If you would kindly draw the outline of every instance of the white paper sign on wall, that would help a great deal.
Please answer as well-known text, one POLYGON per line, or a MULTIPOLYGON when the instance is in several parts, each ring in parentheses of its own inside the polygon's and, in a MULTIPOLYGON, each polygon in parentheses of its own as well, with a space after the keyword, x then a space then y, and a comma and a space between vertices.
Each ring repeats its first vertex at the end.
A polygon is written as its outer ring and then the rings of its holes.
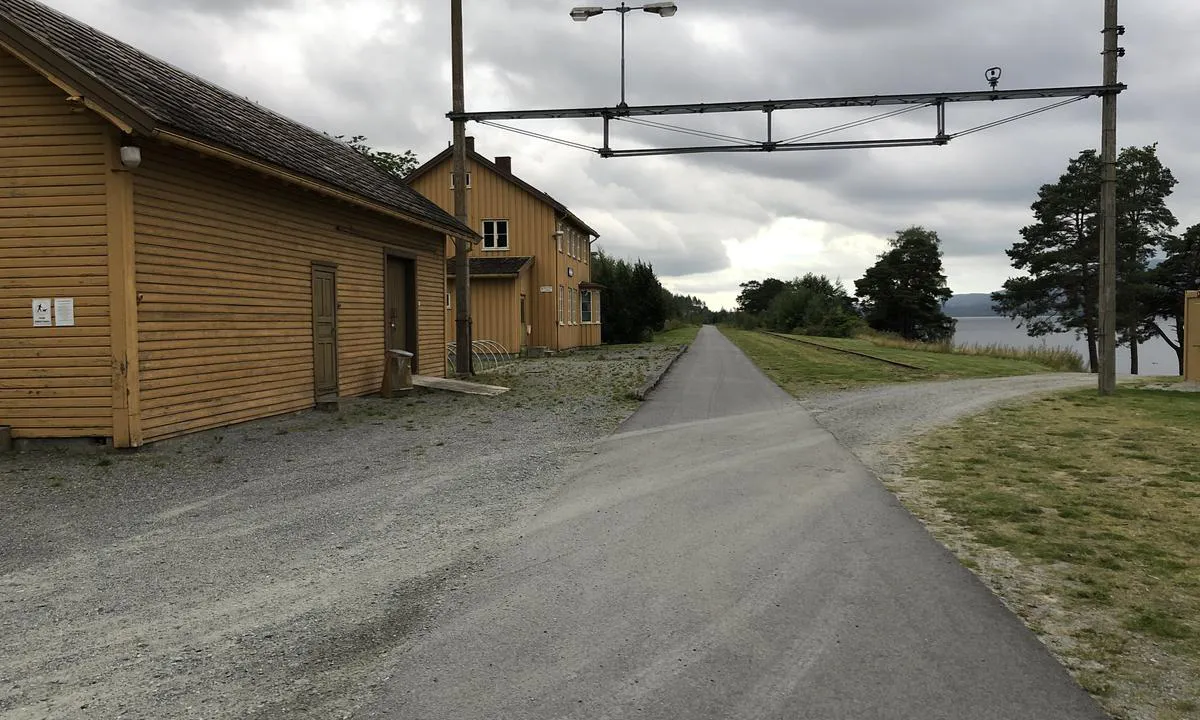
POLYGON ((32 315, 34 327, 48 327, 52 326, 51 315, 52 300, 48 298, 32 299, 32 315))
POLYGON ((75 326, 74 298, 54 298, 54 305, 55 324, 59 326, 75 326))
POLYGON ((552 286, 541 286, 540 288, 540 292, 543 293, 553 293, 553 290, 554 291, 552 286))

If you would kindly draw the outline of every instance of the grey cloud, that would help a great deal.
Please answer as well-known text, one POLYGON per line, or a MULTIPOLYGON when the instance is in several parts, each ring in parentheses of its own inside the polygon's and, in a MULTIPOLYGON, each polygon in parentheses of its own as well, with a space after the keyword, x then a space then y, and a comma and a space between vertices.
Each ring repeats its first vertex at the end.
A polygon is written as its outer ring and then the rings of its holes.
MULTIPOLYGON (((737 155, 701 155, 659 160, 607 160, 474 125, 487 154, 516 154, 517 171, 602 227, 604 248, 653 261, 660 274, 679 277, 727 267, 722 240, 750 237, 777 218, 799 216, 882 237, 915 222, 940 231, 948 257, 993 258, 998 282, 1010 273, 1003 253, 1026 221, 1039 185, 1056 179, 1072 155, 1099 142, 1099 105, 1093 100, 932 149, 737 155)), ((1001 64, 1004 87, 1097 83, 1100 77, 1101 3, 1033 0, 982 3, 957 0, 815 0, 803 3, 774 0, 680 0, 680 13, 669 21, 634 12, 628 19, 630 103, 694 102, 984 88, 983 69, 1001 64), (733 42, 713 43, 712 36, 728 31, 733 42)), ((397 13, 369 43, 345 38, 314 38, 302 49, 308 89, 298 95, 253 68, 225 67, 206 39, 215 31, 257 26, 264 10, 303 12, 317 0, 171 0, 172 23, 157 18, 165 4, 143 0, 51 0, 52 4, 186 68, 323 130, 367 135, 376 146, 415 150, 424 158, 444 148, 448 137, 448 3, 417 2, 422 22, 408 25, 397 13)), ((467 0, 468 107, 475 110, 614 104, 618 93, 619 25, 614 15, 574 24, 567 16, 570 0, 467 0)), ((1160 155, 1182 181, 1173 207, 1185 225, 1200 219, 1185 201, 1200 184, 1200 137, 1191 131, 1200 96, 1175 92, 1200 82, 1200 60, 1192 50, 1200 22, 1200 7, 1188 0, 1125 3, 1122 78, 1131 88, 1121 99, 1121 144, 1160 142, 1160 155)), ((747 138, 761 138, 765 119, 759 114, 672 118, 674 123, 747 138)), ((777 114, 777 138, 872 114, 868 110, 777 114)), ((619 123, 614 138, 622 147, 694 143, 700 139, 619 123)), ((844 136, 930 134, 933 120, 925 110, 844 136)), ((952 130, 1023 109, 1022 104, 951 105, 952 130)), ((555 131, 598 140, 599 124, 554 124, 555 131)), ((524 123, 522 127, 545 132, 548 124, 524 123)))

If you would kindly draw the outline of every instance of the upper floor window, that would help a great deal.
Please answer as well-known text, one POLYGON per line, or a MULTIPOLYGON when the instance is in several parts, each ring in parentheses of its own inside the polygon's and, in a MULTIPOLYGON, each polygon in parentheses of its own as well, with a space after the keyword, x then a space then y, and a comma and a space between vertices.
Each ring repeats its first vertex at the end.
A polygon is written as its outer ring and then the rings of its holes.
POLYGON ((484 220, 482 230, 484 250, 505 250, 509 249, 509 241, 508 220, 484 220))
MULTIPOLYGON (((466 172, 466 188, 469 189, 472 187, 472 177, 471 172, 466 172)), ((450 174, 450 189, 454 190, 456 186, 455 183, 454 174, 452 170, 449 174, 450 174)))

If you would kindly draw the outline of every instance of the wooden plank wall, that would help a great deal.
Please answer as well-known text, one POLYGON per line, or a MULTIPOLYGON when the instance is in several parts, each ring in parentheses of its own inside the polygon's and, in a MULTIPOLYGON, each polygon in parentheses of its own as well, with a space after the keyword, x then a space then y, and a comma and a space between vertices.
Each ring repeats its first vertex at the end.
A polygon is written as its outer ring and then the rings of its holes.
POLYGON ((337 265, 339 393, 345 397, 377 392, 381 381, 384 344, 384 246, 414 255, 417 260, 419 373, 444 376, 444 260, 442 235, 298 190, 248 171, 177 148, 154 144, 143 149, 143 164, 134 181, 142 417, 147 441, 313 406, 311 262, 317 261, 337 265))
MULTIPOLYGON (((510 353, 516 353, 520 350, 518 277, 506 278, 477 278, 471 280, 472 333, 474 341, 489 341, 500 344, 510 353)), ((455 316, 453 308, 454 298, 454 282, 450 279, 451 308, 447 313, 447 329, 449 341, 453 342, 455 316)))
POLYGON ((80 437, 113 435, 107 252, 106 127, 91 113, 71 111, 61 90, 0 49, 0 359, 0 424, 12 424, 14 437, 80 437), (75 327, 33 328, 31 299, 57 297, 75 299, 75 327))

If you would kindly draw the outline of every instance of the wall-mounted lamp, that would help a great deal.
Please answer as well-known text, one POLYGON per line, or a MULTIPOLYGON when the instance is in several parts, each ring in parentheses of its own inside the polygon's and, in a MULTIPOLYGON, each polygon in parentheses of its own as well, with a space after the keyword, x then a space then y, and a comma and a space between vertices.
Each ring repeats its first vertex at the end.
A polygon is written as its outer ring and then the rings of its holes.
POLYGON ((122 165, 126 168, 131 170, 136 169, 140 166, 142 159, 141 151, 139 147, 131 144, 123 144, 120 148, 120 158, 122 165))

